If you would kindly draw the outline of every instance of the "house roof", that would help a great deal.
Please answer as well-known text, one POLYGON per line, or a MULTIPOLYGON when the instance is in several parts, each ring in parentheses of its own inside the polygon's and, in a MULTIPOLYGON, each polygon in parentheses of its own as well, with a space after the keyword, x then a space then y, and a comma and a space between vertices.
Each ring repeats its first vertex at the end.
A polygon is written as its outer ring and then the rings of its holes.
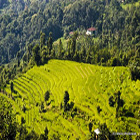
POLYGON ((98 128, 93 131, 97 134, 97 135, 101 133, 100 132, 98 128))
POLYGON ((75 33, 72 31, 68 33, 70 34, 68 35, 73 35, 75 33))
POLYGON ((95 31, 97 29, 93 27, 86 29, 89 31, 95 31))

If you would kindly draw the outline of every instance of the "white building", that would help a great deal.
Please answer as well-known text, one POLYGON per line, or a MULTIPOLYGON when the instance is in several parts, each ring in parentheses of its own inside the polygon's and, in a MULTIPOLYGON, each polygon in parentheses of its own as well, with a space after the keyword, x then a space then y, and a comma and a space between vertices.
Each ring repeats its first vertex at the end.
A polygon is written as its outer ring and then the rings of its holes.
POLYGON ((87 30, 86 35, 96 35, 97 33, 96 28, 92 27, 88 29, 87 30))

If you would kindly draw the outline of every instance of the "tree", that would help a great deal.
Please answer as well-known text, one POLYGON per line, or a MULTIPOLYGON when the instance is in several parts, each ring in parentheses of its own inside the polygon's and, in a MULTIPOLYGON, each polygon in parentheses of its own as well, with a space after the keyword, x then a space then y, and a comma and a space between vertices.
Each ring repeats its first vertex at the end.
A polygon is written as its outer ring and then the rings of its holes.
POLYGON ((111 66, 120 66, 121 64, 120 60, 118 60, 120 59, 115 57, 111 59, 112 61, 111 62, 111 66))
POLYGON ((36 64, 37 65, 41 64, 40 63, 40 58, 41 60, 40 55, 40 48, 38 44, 36 45, 35 45, 32 51, 33 53, 33 57, 34 61, 36 64))
POLYGON ((73 57, 75 53, 76 49, 76 40, 78 36, 78 33, 76 32, 74 32, 74 36, 73 34, 71 41, 70 50, 71 57, 73 57))
POLYGON ((17 133, 19 133, 19 136, 18 134, 16 138, 20 140, 26 139, 26 137, 28 133, 27 129, 25 127, 25 125, 24 127, 21 123, 21 125, 18 125, 17 133))
POLYGON ((55 54, 56 56, 55 52, 55 48, 53 46, 53 49, 51 51, 51 55, 50 56, 51 58, 55 58, 55 54))
POLYGON ((44 109, 44 102, 41 102, 41 110, 43 113, 44 109))
POLYGON ((0 9, 4 7, 3 6, 7 5, 9 2, 8 0, 3 0, 5 1, 1 0, 0 1, 0 9))
POLYGON ((11 91, 11 93, 14 92, 14 86, 13 82, 12 81, 10 85, 11 91))
POLYGON ((39 136, 36 134, 34 130, 33 130, 27 135, 26 140, 38 140, 39 136))
POLYGON ((21 117, 21 124, 24 124, 25 122, 25 121, 24 117, 21 117))
POLYGON ((40 44, 41 50, 42 48, 45 44, 45 33, 42 33, 41 31, 40 36, 40 44))
POLYGON ((45 139, 44 134, 41 134, 39 138, 39 140, 44 140, 45 139))
POLYGON ((119 90, 116 94, 115 92, 117 106, 116 109, 116 118, 120 117, 119 116, 119 109, 121 106, 121 98, 120 100, 121 92, 119 90))
POLYGON ((75 53, 73 57, 73 61, 74 60, 78 62, 79 62, 79 55, 78 51, 75 51, 75 53))
POLYGON ((140 66, 138 66, 138 62, 132 62, 130 65, 131 79, 137 81, 135 80, 140 79, 140 66))
POLYGON ((44 134, 45 137, 45 140, 48 140, 48 131, 49 133, 47 126, 44 131, 45 132, 45 136, 44 134))
POLYGON ((109 140, 111 135, 111 133, 110 133, 108 128, 107 127, 106 123, 104 123, 100 125, 99 129, 101 133, 99 136, 99 139, 102 140, 109 140))
POLYGON ((3 140, 7 139, 14 140, 16 136, 17 125, 16 123, 15 116, 12 112, 12 106, 9 101, 6 100, 6 97, 5 99, 2 95, 0 98, 0 139, 3 140))
POLYGON ((113 97, 112 95, 109 99, 109 105, 112 107, 114 107, 115 102, 113 97))
POLYGON ((25 114, 26 109, 25 105, 23 105, 22 110, 25 114))
POLYGON ((41 134, 39 138, 39 140, 48 140, 48 134, 49 132, 47 126, 44 131, 44 134, 41 134))
POLYGON ((45 98, 44 96, 45 101, 48 101, 50 97, 50 92, 48 90, 45 94, 45 98))
POLYGON ((51 54, 52 46, 53 43, 52 32, 49 33, 49 38, 47 44, 48 49, 49 53, 50 54, 51 54))
POLYGON ((85 62, 86 55, 86 51, 85 46, 82 46, 81 49, 81 53, 80 51, 81 57, 81 61, 84 61, 85 62))
POLYGON ((71 44, 71 40, 68 40, 67 47, 67 49, 66 58, 69 59, 71 58, 70 49, 71 44))
POLYGON ((98 107, 97 105, 97 110, 99 114, 102 110, 99 105, 98 107))
POLYGON ((61 39, 59 40, 58 49, 58 56, 61 60, 63 47, 61 39))
POLYGON ((91 134, 92 130, 93 125, 90 121, 89 126, 89 130, 91 134))
POLYGON ((65 91, 64 100, 64 111, 68 110, 67 109, 67 104, 69 100, 69 95, 68 91, 65 91))
POLYGON ((18 61, 18 68, 20 64, 20 52, 18 52, 16 56, 18 61))
POLYGON ((43 48, 42 52, 41 53, 41 64, 43 64, 47 63, 48 59, 47 51, 46 48, 43 48))

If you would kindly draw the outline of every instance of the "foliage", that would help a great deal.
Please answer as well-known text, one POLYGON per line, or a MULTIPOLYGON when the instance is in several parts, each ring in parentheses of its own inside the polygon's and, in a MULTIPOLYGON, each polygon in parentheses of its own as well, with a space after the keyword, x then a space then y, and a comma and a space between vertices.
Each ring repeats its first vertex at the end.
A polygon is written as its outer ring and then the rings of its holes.
POLYGON ((14 90, 14 85, 12 81, 10 85, 11 89, 11 94, 14 90))
MULTIPOLYGON (((10 86, 11 81, 6 85, 4 94, 2 89, 2 94, 8 98, 14 107, 14 110, 17 115, 17 122, 21 123, 21 118, 24 117, 26 123, 22 123, 23 126, 18 128, 17 134, 25 139, 30 133, 33 129, 37 134, 37 138, 44 139, 46 125, 49 131, 48 135, 48 139, 53 139, 57 138, 62 139, 75 139, 77 138, 82 139, 93 138, 93 133, 95 129, 105 122, 110 133, 117 132, 139 132, 139 123, 136 121, 139 120, 138 114, 139 108, 139 80, 135 81, 130 80, 131 74, 128 67, 107 67, 97 66, 89 64, 79 63, 66 60, 49 60, 47 64, 39 67, 35 66, 25 73, 19 77, 12 80, 14 84, 14 90, 18 91, 12 95, 15 99, 15 101, 8 95, 11 93, 10 86), (44 92, 46 91, 50 91, 51 95, 46 105, 45 101, 44 92), (114 107, 109 106, 109 99, 112 95, 113 97, 114 107), (26 108, 26 111, 24 113, 22 110, 23 104, 26 108), (91 122, 93 126, 89 130, 89 123, 91 122), (98 112, 97 107, 99 110, 99 114, 98 112), (64 110, 63 112, 62 107, 64 110)), ((113 140, 118 138, 117 135, 113 140)), ((105 131, 105 135, 109 136, 108 135, 105 131)), ((135 138, 137 136, 131 136, 135 138)), ((124 139, 121 136, 120 139, 124 139)))
POLYGON ((48 90, 45 94, 45 98, 44 96, 45 101, 48 101, 50 97, 50 92, 48 90))
POLYGON ((33 57, 34 61, 36 64, 37 65, 41 64, 40 63, 40 48, 38 44, 35 46, 34 45, 33 52, 33 57))
POLYGON ((140 79, 140 67, 138 66, 138 62, 133 62, 130 66, 130 68, 132 80, 135 80, 140 79))
POLYGON ((111 139, 110 135, 111 135, 108 128, 107 127, 106 123, 102 124, 100 126, 100 131, 101 135, 99 135, 99 140, 106 140, 111 139))
POLYGON ((109 105, 113 107, 115 103, 113 96, 112 95, 109 99, 109 105))
POLYGON ((14 140, 16 136, 16 133, 17 125, 15 121, 15 116, 12 112, 12 106, 10 102, 6 100, 7 99, 2 96, 0 96, 0 139, 9 139, 14 140))
MULTIPOLYGON (((14 58, 16 58, 16 54, 20 51, 21 54, 20 57, 24 57, 28 54, 25 48, 31 43, 35 44, 39 44, 41 48, 47 44, 48 50, 47 50, 50 56, 52 48, 52 41, 64 36, 67 38, 70 31, 79 31, 82 35, 90 26, 95 26, 98 31, 98 36, 99 40, 96 42, 88 42, 88 46, 86 42, 84 46, 87 51, 90 43, 91 50, 90 54, 87 55, 82 58, 79 56, 82 56, 84 52, 78 53, 78 44, 74 41, 76 41, 73 36, 68 46, 68 51, 65 58, 73 60, 91 63, 97 63, 103 65, 110 65, 114 66, 119 65, 128 65, 128 61, 134 56, 133 52, 136 47, 139 43, 139 18, 140 8, 135 8, 135 5, 134 5, 126 10, 121 7, 121 3, 117 1, 113 0, 109 1, 90 1, 86 0, 81 2, 81 0, 79 1, 74 0, 68 1, 67 0, 63 1, 62 0, 58 1, 55 0, 51 2, 43 0, 39 2, 31 1, 25 1, 22 0, 18 1, 14 1, 10 3, 7 9, 3 8, 2 16, 0 18, 0 30, 1 34, 0 49, 0 64, 9 62, 14 58), (122 53, 120 58, 120 49, 122 53), (49 33, 52 32, 52 34, 49 33)), ((58 58, 62 59, 63 50, 61 53, 61 47, 57 47, 60 48, 58 55, 57 53, 58 58)), ((41 50, 43 54, 42 56, 46 53, 41 50)), ((81 45, 80 48, 82 50, 83 45, 81 45)), ((43 63, 47 63, 45 62, 43 57, 43 63)), ((18 61, 18 67, 19 65, 19 59, 18 61)), ((62 46, 62 44, 58 46, 62 46)))
POLYGON ((64 110, 65 112, 68 108, 69 95, 68 91, 65 91, 64 98, 64 110))
MULTIPOLYGON (((74 0, 46 1, 47 0, 35 1, 26 0, 26 5, 24 0, 14 1, 5 1, 0 1, 0 64, 11 62, 10 63, 0 67, 0 92, 9 100, 17 114, 17 120, 22 124, 17 126, 11 112, 11 105, 2 98, 0 99, 2 106, 0 107, 1 115, 0 124, 2 124, 0 132, 0 139, 15 139, 15 137, 18 139, 53 139, 57 138, 66 139, 79 139, 88 136, 92 140, 92 123, 94 127, 99 126, 102 132, 101 139, 110 139, 110 133, 109 128, 115 131, 139 131, 139 98, 140 60, 140 10, 139 6, 131 5, 131 8, 124 9, 121 3, 115 0, 101 1, 103 0, 96 1, 82 0, 78 1, 74 0), (130 69, 122 67, 101 67, 83 64, 68 61, 48 60, 54 58, 94 64, 105 66, 129 66, 130 69), (97 36, 85 36, 87 28, 94 26, 98 31, 97 36), (60 39, 58 44, 54 45, 53 41, 64 35, 66 44, 60 39), (69 36, 69 31, 74 31, 73 35, 69 36), (49 100, 49 106, 43 103, 49 100), (58 106, 64 107, 64 113, 58 106), (24 74, 20 77, 17 76, 23 72, 24 74), (49 89, 51 89, 52 96, 50 96, 49 89), (15 75, 18 79, 14 79, 15 75), (13 82, 9 81, 13 78, 13 82), (106 124, 102 124, 105 120, 106 124), (130 76, 134 81, 131 81, 130 76), (38 66, 32 67, 36 64, 38 66), (9 95, 11 91, 12 96, 9 95), (27 129, 31 130, 29 133, 27 129), (43 65, 47 63, 49 65, 43 65), (64 90, 65 93, 63 97, 64 90), (71 101, 69 105, 69 100, 71 101), (44 97, 45 90, 46 92, 44 97)), ((113 139, 126 139, 128 136, 114 136, 113 139)), ((126 1, 125 3, 133 2, 135 1, 126 1)))

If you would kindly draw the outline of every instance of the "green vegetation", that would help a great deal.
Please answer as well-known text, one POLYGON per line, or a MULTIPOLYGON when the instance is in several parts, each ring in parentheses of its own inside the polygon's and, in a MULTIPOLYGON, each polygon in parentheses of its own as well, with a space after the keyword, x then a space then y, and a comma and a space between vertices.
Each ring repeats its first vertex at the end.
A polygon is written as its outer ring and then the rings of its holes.
MULTIPOLYGON (((100 127, 107 128, 102 130, 108 138, 109 134, 108 131, 111 133, 114 132, 136 132, 137 134, 140 132, 139 115, 139 107, 140 103, 139 98, 140 90, 139 86, 140 82, 138 79, 136 82, 131 80, 131 76, 129 68, 121 67, 109 67, 95 66, 93 65, 61 60, 50 60, 46 65, 37 67, 37 66, 34 67, 20 77, 15 78, 13 81, 14 89, 18 93, 13 93, 11 98, 10 84, 6 86, 5 91, 3 94, 11 103, 13 105, 14 113, 16 113, 16 121, 24 124, 22 125, 27 127, 28 132, 31 132, 33 130, 42 137, 45 137, 44 131, 47 126, 48 132, 47 138, 52 139, 57 138, 66 139, 68 138, 73 139, 89 139, 89 137, 93 137, 93 130, 100 127), (113 101, 113 106, 108 102, 113 101), (21 118, 23 118, 26 120, 21 122, 21 118), (105 123, 106 127, 101 127, 105 123), (89 124, 92 123, 93 125, 89 124), (104 130, 109 129, 106 131, 104 130), (43 134, 44 136, 40 135, 43 134)), ((127 136, 120 136, 120 139, 122 139, 127 136)), ((137 136, 130 136, 134 139, 137 136)), ((118 139, 117 135, 114 139, 118 139)))
POLYGON ((133 3, 133 2, 126 4, 128 3, 124 4, 121 5, 123 9, 127 10, 128 9, 132 8, 133 6, 137 6, 136 7, 140 6, 140 1, 138 0, 139 1, 135 0, 138 1, 133 3))
POLYGON ((115 0, 61 0, 0 0, 0 139, 21 139, 32 140, 77 139, 87 140, 97 139, 94 130, 98 128, 100 131, 99 140, 120 140, 124 139, 129 140, 131 139, 136 140, 140 139, 140 55, 140 2, 137 0, 124 0, 126 1, 115 0), (113 132, 136 132, 135 136, 121 135, 112 135, 113 132), (96 27, 96 34, 90 36, 86 35, 86 30, 91 27, 96 27))
POLYGON ((11 137, 11 140, 15 140, 14 139, 16 136, 16 126, 15 117, 13 113, 12 115, 12 107, 10 103, 10 102, 7 101, 5 97, 4 99, 4 97, 0 95, 0 139, 10 139, 11 137))
MULTIPOLYGON (((79 34, 85 35, 86 29, 92 26, 96 28, 98 32, 97 39, 98 40, 94 39, 94 44, 91 44, 96 48, 103 49, 98 53, 106 52, 106 49, 112 51, 114 48, 116 53, 112 59, 125 58, 125 63, 117 63, 124 66, 129 64, 127 61, 131 56, 134 61, 134 51, 136 52, 139 47, 140 35, 139 17, 140 9, 138 5, 133 4, 136 0, 126 0, 124 4, 116 0, 111 0, 106 1, 102 0, 95 1, 85 0, 70 0, 72 1, 64 0, 59 0, 48 1, 44 0, 38 1, 32 0, 17 0, 12 0, 8 5, 3 7, 0 16, 0 54, 0 64, 7 63, 11 61, 18 61, 17 59, 25 58, 23 54, 27 54, 27 49, 31 42, 33 46, 42 42, 39 40, 41 36, 40 34, 41 30, 45 34, 45 39, 43 43, 47 44, 48 37, 50 32, 52 32, 52 37, 54 41, 61 37, 68 38, 70 31, 78 31, 79 34), (126 8, 126 11, 122 6, 126 6, 131 3, 131 8, 126 8), (16 58, 18 52, 21 57, 16 58)), ((93 58, 99 62, 105 61, 103 59, 104 55, 100 57, 93 58)), ((67 49, 67 43, 61 39, 64 49, 67 49)), ((83 46, 77 44, 77 49, 82 49, 83 46)), ((86 49, 88 48, 85 46, 83 47, 86 49)), ((53 51, 56 49, 55 46, 53 51)), ((87 61, 89 58, 87 56, 87 61)), ((93 61, 95 64, 97 63, 93 61)))

